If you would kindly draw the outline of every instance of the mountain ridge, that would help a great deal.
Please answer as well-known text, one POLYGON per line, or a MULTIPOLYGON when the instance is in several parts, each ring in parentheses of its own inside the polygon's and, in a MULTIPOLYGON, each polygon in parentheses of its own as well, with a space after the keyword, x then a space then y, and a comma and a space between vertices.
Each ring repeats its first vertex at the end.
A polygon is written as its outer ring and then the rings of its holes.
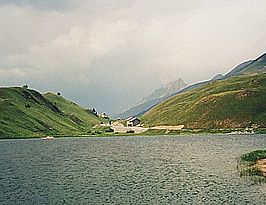
POLYGON ((266 127, 266 73, 261 73, 257 74, 253 74, 236 76, 226 79, 211 82, 207 84, 180 94, 176 95, 157 105, 142 116, 142 120, 146 126, 171 125, 185 125, 185 128, 244 128, 253 124, 263 127, 266 127))
POLYGON ((177 80, 170 81, 169 83, 165 84, 159 88, 155 90, 149 95, 143 98, 141 103, 144 103, 149 101, 154 100, 158 98, 163 98, 169 96, 173 93, 177 91, 183 89, 181 88, 187 87, 187 85, 182 78, 179 77, 177 80))
POLYGON ((116 116, 114 117, 125 119, 131 116, 139 116, 143 114, 150 109, 159 103, 163 101, 173 94, 182 89, 186 87, 187 87, 187 85, 182 78, 179 77, 179 78, 161 86, 161 87, 155 90, 149 95, 143 98, 141 102, 137 105, 129 108, 116 116))
POLYGON ((146 112, 153 108, 160 103, 175 95, 194 89, 209 83, 213 81, 226 79, 230 77, 246 74, 250 74, 259 72, 261 73, 266 72, 266 52, 258 57, 254 60, 249 60, 242 63, 231 69, 227 74, 222 77, 222 74, 218 74, 211 79, 195 83, 175 92, 174 92, 170 95, 166 97, 161 98, 156 101, 156 100, 151 101, 144 104, 140 104, 136 106, 132 107, 116 116, 116 117, 121 118, 126 118, 130 116, 140 116, 144 114, 146 112))
POLYGON ((253 60, 249 60, 242 63, 238 65, 230 71, 225 76, 225 78, 238 75, 245 74, 249 74, 262 72, 266 72, 266 53, 265 53, 261 55, 260 56, 253 60))

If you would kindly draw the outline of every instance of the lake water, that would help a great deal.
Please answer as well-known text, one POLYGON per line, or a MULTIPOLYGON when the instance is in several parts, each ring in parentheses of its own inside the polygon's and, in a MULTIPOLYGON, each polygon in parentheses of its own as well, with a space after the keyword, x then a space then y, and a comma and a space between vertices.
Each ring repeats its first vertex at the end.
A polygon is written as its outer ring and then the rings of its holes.
POLYGON ((168 204, 266 204, 266 184, 256 184, 253 180, 240 177, 236 169, 237 159, 241 154, 258 149, 266 149, 266 135, 220 135, 222 136, 169 136, 147 137, 73 138, 65 138, 50 140, 31 139, 23 140, 0 140, 0 204, 168 204))

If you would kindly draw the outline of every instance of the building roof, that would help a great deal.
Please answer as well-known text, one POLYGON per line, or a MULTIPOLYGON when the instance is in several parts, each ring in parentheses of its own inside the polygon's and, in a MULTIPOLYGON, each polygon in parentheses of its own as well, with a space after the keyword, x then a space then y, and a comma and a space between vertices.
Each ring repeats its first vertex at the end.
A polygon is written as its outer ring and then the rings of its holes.
POLYGON ((133 122, 135 120, 141 120, 139 118, 135 117, 130 117, 126 120, 129 122, 133 122))
POLYGON ((133 118, 135 117, 130 117, 125 120, 128 121, 132 119, 133 118))

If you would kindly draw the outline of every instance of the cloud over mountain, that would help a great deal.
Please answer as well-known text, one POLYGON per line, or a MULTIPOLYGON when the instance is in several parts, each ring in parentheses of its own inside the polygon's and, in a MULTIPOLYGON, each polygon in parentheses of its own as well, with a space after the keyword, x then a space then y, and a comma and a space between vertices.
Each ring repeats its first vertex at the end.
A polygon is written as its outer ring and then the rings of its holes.
POLYGON ((201 1, 191 0, 167 0, 162 2, 153 0, 144 1, 96 0, 87 1, 83 0, 71 1, 67 0, 51 1, 13 0, 9 1, 0 1, 0 21, 1 25, 0 42, 0 79, 1 85, 19 85, 26 82, 42 91, 50 90, 55 91, 60 90, 68 97, 88 106, 94 105, 100 109, 109 112, 115 112, 120 111, 134 104, 155 88, 178 77, 183 77, 185 81, 193 82, 202 80, 221 72, 225 73, 237 63, 252 56, 256 57, 265 51, 266 44, 265 40, 266 32, 265 15, 266 5, 263 0, 250 1, 246 0, 234 0, 229 2, 206 0, 201 1), (121 104, 117 104, 118 100, 121 104))

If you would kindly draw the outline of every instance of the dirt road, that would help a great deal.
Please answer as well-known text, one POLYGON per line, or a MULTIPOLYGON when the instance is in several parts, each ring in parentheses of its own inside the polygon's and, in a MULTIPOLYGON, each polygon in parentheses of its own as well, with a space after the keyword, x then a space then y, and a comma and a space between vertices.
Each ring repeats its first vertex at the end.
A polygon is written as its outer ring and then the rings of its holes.
POLYGON ((154 129, 159 130, 180 130, 184 128, 184 125, 178 125, 176 126, 157 126, 149 128, 149 129, 153 129, 154 131, 154 129))

